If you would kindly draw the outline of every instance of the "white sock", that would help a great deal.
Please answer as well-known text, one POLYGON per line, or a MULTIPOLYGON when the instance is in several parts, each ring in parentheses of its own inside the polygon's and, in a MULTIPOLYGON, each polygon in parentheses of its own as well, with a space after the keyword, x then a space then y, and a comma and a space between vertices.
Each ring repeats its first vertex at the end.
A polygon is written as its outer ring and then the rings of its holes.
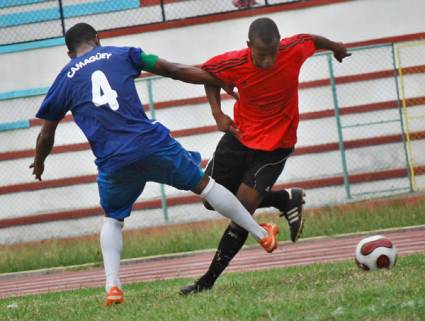
POLYGON ((103 225, 100 236, 100 240, 105 272, 106 279, 106 283, 105 288, 108 292, 111 287, 116 286, 121 289, 121 283, 119 278, 120 262, 120 255, 122 251, 123 244, 122 233, 123 222, 117 220, 109 217, 105 217, 103 225))
POLYGON ((217 183, 210 177, 210 181, 201 193, 201 197, 205 199, 214 209, 222 215, 228 218, 252 234, 257 241, 262 239, 268 235, 267 231, 263 228, 254 220, 250 214, 233 194, 223 186, 217 183))

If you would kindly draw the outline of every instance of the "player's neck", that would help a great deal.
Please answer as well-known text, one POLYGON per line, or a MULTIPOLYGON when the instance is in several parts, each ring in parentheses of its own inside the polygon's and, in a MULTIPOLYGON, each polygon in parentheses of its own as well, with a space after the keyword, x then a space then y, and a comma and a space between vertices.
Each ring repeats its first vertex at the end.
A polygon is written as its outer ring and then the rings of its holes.
POLYGON ((82 44, 76 51, 76 57, 82 56, 83 55, 94 49, 96 46, 97 45, 87 44, 82 44))

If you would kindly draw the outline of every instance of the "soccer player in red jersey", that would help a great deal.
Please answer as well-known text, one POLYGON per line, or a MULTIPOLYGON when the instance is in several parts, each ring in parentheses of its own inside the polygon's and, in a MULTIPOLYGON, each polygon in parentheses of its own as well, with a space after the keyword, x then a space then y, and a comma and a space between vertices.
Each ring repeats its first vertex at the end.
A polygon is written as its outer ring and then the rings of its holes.
MULTIPOLYGON (((275 23, 270 18, 259 18, 250 25, 248 37, 247 48, 241 50, 228 52, 214 57, 203 64, 203 69, 228 84, 237 87, 240 97, 234 105, 234 120, 221 111, 220 87, 205 85, 206 93, 218 128, 225 133, 219 142, 213 157, 207 167, 206 173, 234 193, 251 214, 259 207, 276 207, 288 221, 293 243, 300 237, 303 227, 302 207, 304 203, 304 191, 299 189, 271 191, 272 186, 282 172, 287 159, 293 151, 297 140, 297 129, 299 121, 298 98, 299 72, 305 60, 314 54, 316 50, 324 49, 333 51, 335 58, 340 62, 350 55, 343 44, 334 42, 320 36, 301 34, 281 39, 279 31, 275 23)), ((184 295, 200 292, 212 288, 216 280, 247 240, 248 233, 232 221, 225 231, 212 262, 207 272, 193 284, 180 289, 180 293, 184 295)), ((213 208, 206 202, 205 207, 213 208)))

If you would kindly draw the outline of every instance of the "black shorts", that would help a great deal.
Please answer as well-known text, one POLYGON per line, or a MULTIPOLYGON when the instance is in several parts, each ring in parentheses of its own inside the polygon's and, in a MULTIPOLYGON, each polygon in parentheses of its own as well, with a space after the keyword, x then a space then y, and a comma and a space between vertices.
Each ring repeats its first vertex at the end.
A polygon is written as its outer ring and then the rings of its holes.
POLYGON ((262 195, 270 190, 282 172, 287 159, 293 151, 293 148, 283 149, 279 149, 272 151, 262 151, 249 148, 240 143, 238 139, 230 134, 225 134, 218 144, 213 157, 209 162, 207 166, 206 173, 228 189, 236 195, 240 185, 243 183, 253 188, 262 195))

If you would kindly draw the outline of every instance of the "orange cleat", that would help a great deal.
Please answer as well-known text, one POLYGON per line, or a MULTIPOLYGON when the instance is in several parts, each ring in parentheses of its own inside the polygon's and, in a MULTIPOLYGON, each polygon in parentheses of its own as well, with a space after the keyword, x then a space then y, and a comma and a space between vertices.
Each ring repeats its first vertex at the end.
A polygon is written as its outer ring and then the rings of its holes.
POLYGON ((115 286, 114 286, 107 292, 107 296, 104 304, 105 306, 109 306, 115 304, 119 304, 124 302, 124 296, 122 290, 115 286))
POLYGON ((278 243, 277 236, 279 232, 279 227, 277 224, 271 223, 265 223, 263 224, 259 224, 268 232, 268 236, 260 240, 259 243, 268 253, 272 253, 278 246, 278 243))

